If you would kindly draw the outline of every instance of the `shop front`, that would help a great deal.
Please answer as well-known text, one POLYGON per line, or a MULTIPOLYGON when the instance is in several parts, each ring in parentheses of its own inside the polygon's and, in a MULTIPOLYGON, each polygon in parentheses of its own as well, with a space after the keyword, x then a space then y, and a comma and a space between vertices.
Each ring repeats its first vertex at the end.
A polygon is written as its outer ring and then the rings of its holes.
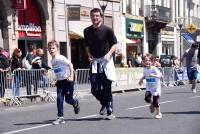
POLYGON ((44 48, 45 32, 46 23, 42 23, 46 21, 45 18, 43 18, 40 10, 38 10, 38 5, 35 0, 26 0, 26 9, 22 10, 18 10, 18 25, 17 29, 18 33, 18 48, 22 50, 22 56, 25 56, 26 53, 29 45, 32 45, 36 47, 37 48, 44 48), (43 19, 45 20, 42 20, 43 19))
POLYGON ((82 68, 87 68, 89 67, 89 63, 87 58, 87 54, 85 48, 84 41, 84 37, 83 32, 85 28, 91 25, 90 16, 90 11, 92 8, 79 5, 68 5, 68 11, 69 29, 69 33, 71 48, 71 60, 73 64, 75 69, 82 68))
POLYGON ((161 54, 159 51, 160 54, 169 55, 176 55, 175 44, 174 28, 175 27, 166 26, 165 28, 161 29, 161 40, 162 46, 162 50, 161 54))
POLYGON ((8 32, 9 34, 8 30, 8 26, 9 24, 7 19, 8 15, 7 11, 9 7, 10 6, 8 1, 3 1, 1 0, 0 3, 0 47, 7 49, 8 49, 9 37, 8 32))
POLYGON ((134 58, 135 56, 135 54, 139 53, 143 53, 143 44, 142 46, 143 42, 143 20, 128 18, 126 18, 126 38, 127 38, 133 41, 133 43, 128 43, 126 47, 127 58, 134 58))

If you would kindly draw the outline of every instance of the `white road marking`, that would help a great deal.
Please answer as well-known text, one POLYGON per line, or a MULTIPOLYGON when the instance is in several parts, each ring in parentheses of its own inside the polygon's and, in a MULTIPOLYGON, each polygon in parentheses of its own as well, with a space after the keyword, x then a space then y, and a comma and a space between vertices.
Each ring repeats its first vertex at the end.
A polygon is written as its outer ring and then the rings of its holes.
MULTIPOLYGON (((44 124, 46 125, 41 125, 33 127, 22 129, 17 130, 3 133, 1 134, 12 134, 21 132, 31 130, 45 127, 50 126, 52 126, 52 124, 44 124)), ((126 110, 130 110, 142 108, 144 107, 148 107, 150 105, 141 105, 143 106, 139 106, 125 109, 126 110)), ((88 116, 84 116, 77 119, 83 119, 93 117, 99 116, 97 115, 90 115, 88 116)), ((175 100, 171 100, 169 101, 165 101, 160 103, 160 104, 171 103, 177 101, 175 100)), ((192 97, 189 98, 196 98, 200 97, 200 96, 196 96, 192 97)))
POLYGON ((41 125, 33 127, 23 129, 15 130, 17 131, 12 131, 4 133, 1 134, 12 134, 16 133, 30 130, 44 127, 51 126, 53 124, 44 124, 46 125, 41 125))
POLYGON ((196 98, 200 98, 200 96, 194 96, 189 98, 193 99, 196 98))
MULTIPOLYGON (((144 105, 130 108, 125 109, 127 110, 130 110, 137 109, 150 106, 149 103, 148 105, 144 105)), ((177 101, 175 100, 172 100, 168 101, 160 102, 160 104, 171 103, 177 101)))
POLYGON ((93 117, 100 116, 98 115, 88 115, 90 116, 86 116, 78 118, 79 119, 84 119, 93 117))

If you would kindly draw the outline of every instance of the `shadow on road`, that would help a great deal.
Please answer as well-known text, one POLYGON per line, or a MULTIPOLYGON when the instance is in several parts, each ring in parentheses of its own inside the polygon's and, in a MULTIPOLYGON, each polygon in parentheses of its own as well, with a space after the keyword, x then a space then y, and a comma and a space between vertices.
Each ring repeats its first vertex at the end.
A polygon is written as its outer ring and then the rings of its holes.
POLYGON ((155 119, 152 117, 116 117, 116 119, 126 119, 135 120, 148 119, 155 119))
POLYGON ((36 122, 25 123, 21 123, 13 124, 14 125, 33 125, 46 124, 50 124, 55 120, 46 120, 48 121, 36 122))
POLYGON ((200 114, 200 111, 186 111, 184 112, 161 112, 164 114, 200 114))
POLYGON ((180 94, 183 93, 184 94, 188 93, 189 94, 190 93, 191 95, 192 91, 190 89, 189 91, 185 92, 187 91, 183 92, 185 91, 178 91, 168 92, 164 94, 178 94, 176 93, 180 94))
MULTIPOLYGON (((12 124, 15 125, 33 125, 46 124, 50 124, 55 120, 46 120, 48 121, 36 122, 22 123, 12 124)), ((96 121, 105 120, 102 118, 86 118, 84 119, 65 119, 66 123, 68 121, 96 121)))

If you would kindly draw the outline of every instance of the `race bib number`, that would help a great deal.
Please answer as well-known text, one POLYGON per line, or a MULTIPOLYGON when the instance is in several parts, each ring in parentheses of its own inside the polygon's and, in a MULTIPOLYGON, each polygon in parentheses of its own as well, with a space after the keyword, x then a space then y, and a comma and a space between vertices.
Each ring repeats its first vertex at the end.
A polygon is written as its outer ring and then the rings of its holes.
POLYGON ((57 68, 55 69, 54 70, 54 71, 56 74, 62 72, 62 69, 61 68, 57 68))
POLYGON ((157 86, 157 82, 156 78, 150 77, 148 78, 146 78, 146 83, 148 88, 154 92, 156 91, 157 86))

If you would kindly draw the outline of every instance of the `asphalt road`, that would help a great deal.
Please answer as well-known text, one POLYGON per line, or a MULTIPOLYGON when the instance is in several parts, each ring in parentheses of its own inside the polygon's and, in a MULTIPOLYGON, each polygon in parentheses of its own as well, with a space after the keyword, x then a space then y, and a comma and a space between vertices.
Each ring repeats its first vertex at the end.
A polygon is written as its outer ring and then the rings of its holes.
POLYGON ((105 120, 99 117, 98 114, 100 107, 99 103, 91 96, 86 96, 80 99, 81 111, 79 115, 74 115, 72 107, 66 104, 65 107, 65 117, 66 123, 58 125, 52 125, 51 123, 56 117, 56 103, 42 104, 36 104, 27 106, 13 107, 4 107, 0 108, 0 133, 7 134, 200 134, 200 93, 200 89, 195 95, 190 91, 189 86, 184 86, 180 87, 163 88, 162 92, 161 101, 161 110, 163 114, 163 119, 154 119, 154 115, 149 112, 148 104, 144 102, 144 91, 130 92, 119 94, 114 94, 114 106, 116 118, 112 120, 105 120))

